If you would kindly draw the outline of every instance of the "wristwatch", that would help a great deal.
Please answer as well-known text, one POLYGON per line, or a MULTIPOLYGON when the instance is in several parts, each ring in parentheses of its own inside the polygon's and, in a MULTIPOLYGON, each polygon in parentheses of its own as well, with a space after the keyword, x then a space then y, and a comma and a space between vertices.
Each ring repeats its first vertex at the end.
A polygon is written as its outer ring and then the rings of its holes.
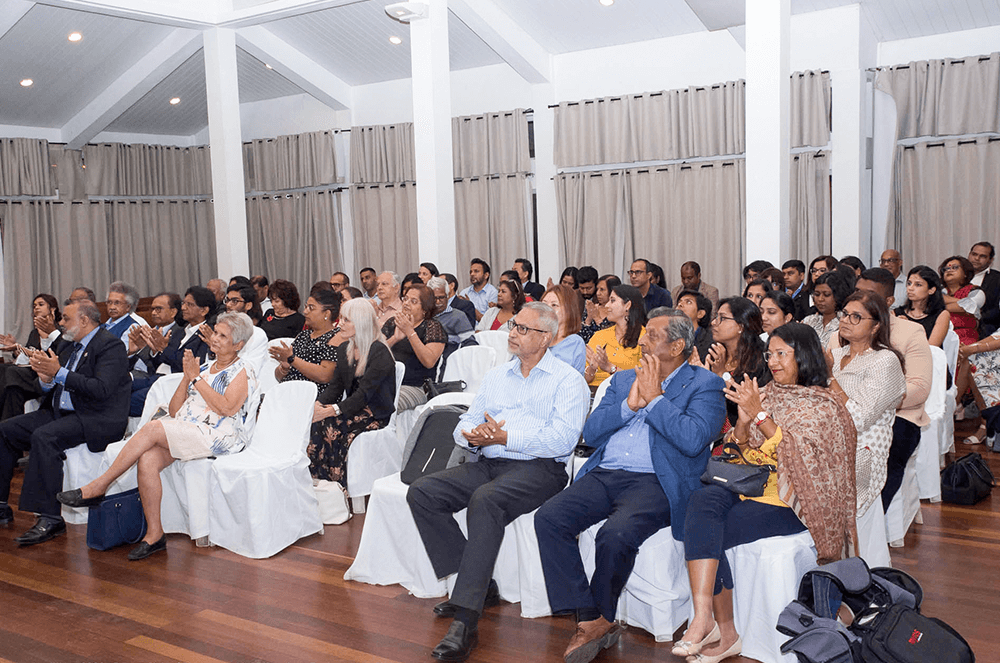
POLYGON ((290 355, 288 360, 287 362, 289 366, 291 366, 296 358, 294 354, 290 355))
POLYGON ((771 417, 766 411, 760 411, 754 418, 754 425, 758 427, 762 425, 764 421, 771 417))
POLYGON ((194 387, 202 378, 199 374, 191 382, 191 386, 194 387))

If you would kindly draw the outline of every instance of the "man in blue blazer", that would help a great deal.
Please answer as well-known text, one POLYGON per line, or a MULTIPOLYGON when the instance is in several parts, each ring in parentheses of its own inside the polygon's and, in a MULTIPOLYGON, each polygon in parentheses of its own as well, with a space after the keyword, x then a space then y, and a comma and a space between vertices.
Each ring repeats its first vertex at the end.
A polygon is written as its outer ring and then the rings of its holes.
POLYGON ((579 623, 565 654, 566 663, 585 663, 616 642, 621 632, 615 621, 618 599, 632 570, 640 545, 661 528, 672 525, 675 538, 681 537, 689 494, 698 486, 709 457, 711 441, 720 433, 725 416, 724 383, 717 375, 686 363, 694 345, 695 331, 688 317, 680 311, 663 307, 651 311, 645 335, 640 341, 643 356, 638 369, 616 372, 605 396, 586 422, 583 433, 585 443, 596 448, 573 485, 552 498, 536 512, 535 524, 548 596, 553 613, 574 611, 579 623), (577 542, 577 534, 606 518, 596 538, 596 569, 588 583, 577 542))

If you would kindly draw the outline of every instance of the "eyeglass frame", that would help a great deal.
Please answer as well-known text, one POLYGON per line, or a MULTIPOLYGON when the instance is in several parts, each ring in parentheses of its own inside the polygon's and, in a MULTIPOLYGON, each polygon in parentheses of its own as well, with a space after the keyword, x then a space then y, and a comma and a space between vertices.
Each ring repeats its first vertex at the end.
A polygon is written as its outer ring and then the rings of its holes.
POLYGON ((794 355, 794 349, 790 349, 788 350, 781 350, 773 351, 767 350, 762 353, 764 358, 765 362, 769 362, 771 356, 776 356, 780 360, 784 359, 787 355, 794 355))
POLYGON ((855 313, 844 313, 841 319, 841 324, 845 321, 849 321, 852 326, 856 326, 863 320, 877 320, 873 317, 868 317, 862 316, 858 313, 854 312, 855 313))
POLYGON ((225 297, 222 302, 226 304, 236 303, 243 304, 248 303, 241 298, 225 297))
POLYGON ((546 330, 543 330, 527 326, 516 322, 511 319, 510 326, 510 331, 512 332, 516 331, 520 335, 525 336, 529 330, 544 334, 551 333, 546 330))

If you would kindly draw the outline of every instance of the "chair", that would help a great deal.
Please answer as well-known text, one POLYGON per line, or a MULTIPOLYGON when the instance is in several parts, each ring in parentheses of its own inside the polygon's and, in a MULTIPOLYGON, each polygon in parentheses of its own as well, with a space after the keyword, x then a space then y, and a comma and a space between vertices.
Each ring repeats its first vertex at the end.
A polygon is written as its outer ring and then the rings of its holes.
POLYGON ((496 353, 495 362, 496 367, 510 360, 511 358, 507 343, 509 332, 498 330, 488 330, 475 333, 475 337, 479 345, 493 348, 496 353))
MULTIPOLYGON (((354 513, 364 513, 364 501, 363 497, 371 493, 373 483, 377 479, 400 471, 403 446, 405 436, 401 439, 397 427, 397 414, 394 410, 387 425, 380 430, 364 432, 356 436, 348 449, 347 458, 347 487, 354 513)), ((405 366, 399 362, 395 362, 395 377, 396 393, 393 407, 398 406, 400 388, 405 372, 405 366)))
POLYGON ((493 348, 484 346, 468 346, 457 350, 450 356, 442 381, 462 380, 467 384, 466 391, 472 393, 478 392, 485 374, 496 365, 496 352, 493 348))
MULTIPOLYGON (((82 486, 97 478, 101 473, 102 454, 91 452, 85 443, 65 450, 63 466, 63 490, 68 490, 82 486)), ((89 507, 77 508, 62 505, 61 514, 66 523, 77 524, 86 524, 88 520, 89 507)))
MULTIPOLYGON (((944 455, 954 451, 954 417, 957 407, 957 386, 953 379, 952 386, 946 391, 945 406, 946 410, 942 422, 940 442, 940 467, 944 467, 944 455)), ((947 356, 948 367, 953 377, 957 374, 957 359, 960 342, 952 326, 943 343, 943 350, 947 356)))
POLYGON ((210 466, 208 499, 210 540, 214 544, 249 558, 266 558, 276 554, 302 537, 324 531, 309 469, 309 460, 305 452, 308 444, 314 403, 317 396, 316 384, 306 381, 294 381, 280 384, 270 390, 263 402, 250 445, 243 452, 217 458, 210 466))
POLYGON ((940 475, 942 456, 942 436, 946 434, 946 425, 948 392, 945 388, 947 379, 947 358, 943 349, 931 346, 933 368, 930 392, 924 406, 930 422, 921 432, 921 440, 915 453, 916 459, 916 474, 919 498, 937 502, 941 502, 940 475))
MULTIPOLYGON (((919 524, 923 523, 920 507, 920 496, 918 488, 918 473, 917 468, 919 448, 918 452, 911 455, 905 468, 902 483, 885 513, 886 538, 890 546, 898 548, 904 546, 904 539, 911 523, 915 522, 919 524)), ((873 508, 881 506, 881 501, 877 499, 873 508)), ((938 486, 938 496, 940 500, 940 480, 938 486)))
POLYGON ((882 508, 880 497, 877 496, 864 515, 857 517, 856 521, 858 537, 858 547, 857 556, 862 557, 870 567, 892 567, 886 532, 885 515, 882 508))

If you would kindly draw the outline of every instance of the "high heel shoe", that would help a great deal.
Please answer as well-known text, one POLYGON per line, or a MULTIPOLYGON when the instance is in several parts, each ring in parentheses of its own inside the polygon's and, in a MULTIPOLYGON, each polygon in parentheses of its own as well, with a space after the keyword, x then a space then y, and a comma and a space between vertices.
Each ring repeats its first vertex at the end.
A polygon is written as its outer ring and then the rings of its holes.
POLYGON ((738 636, 734 644, 722 653, 716 656, 708 656, 700 653, 686 657, 686 663, 719 663, 726 659, 739 655, 742 650, 742 638, 738 636))
POLYGON ((672 649, 672 654, 679 657, 690 657, 699 653, 705 646, 718 642, 721 638, 721 634, 719 628, 718 623, 715 623, 712 630, 700 642, 696 643, 682 639, 676 642, 672 649))

